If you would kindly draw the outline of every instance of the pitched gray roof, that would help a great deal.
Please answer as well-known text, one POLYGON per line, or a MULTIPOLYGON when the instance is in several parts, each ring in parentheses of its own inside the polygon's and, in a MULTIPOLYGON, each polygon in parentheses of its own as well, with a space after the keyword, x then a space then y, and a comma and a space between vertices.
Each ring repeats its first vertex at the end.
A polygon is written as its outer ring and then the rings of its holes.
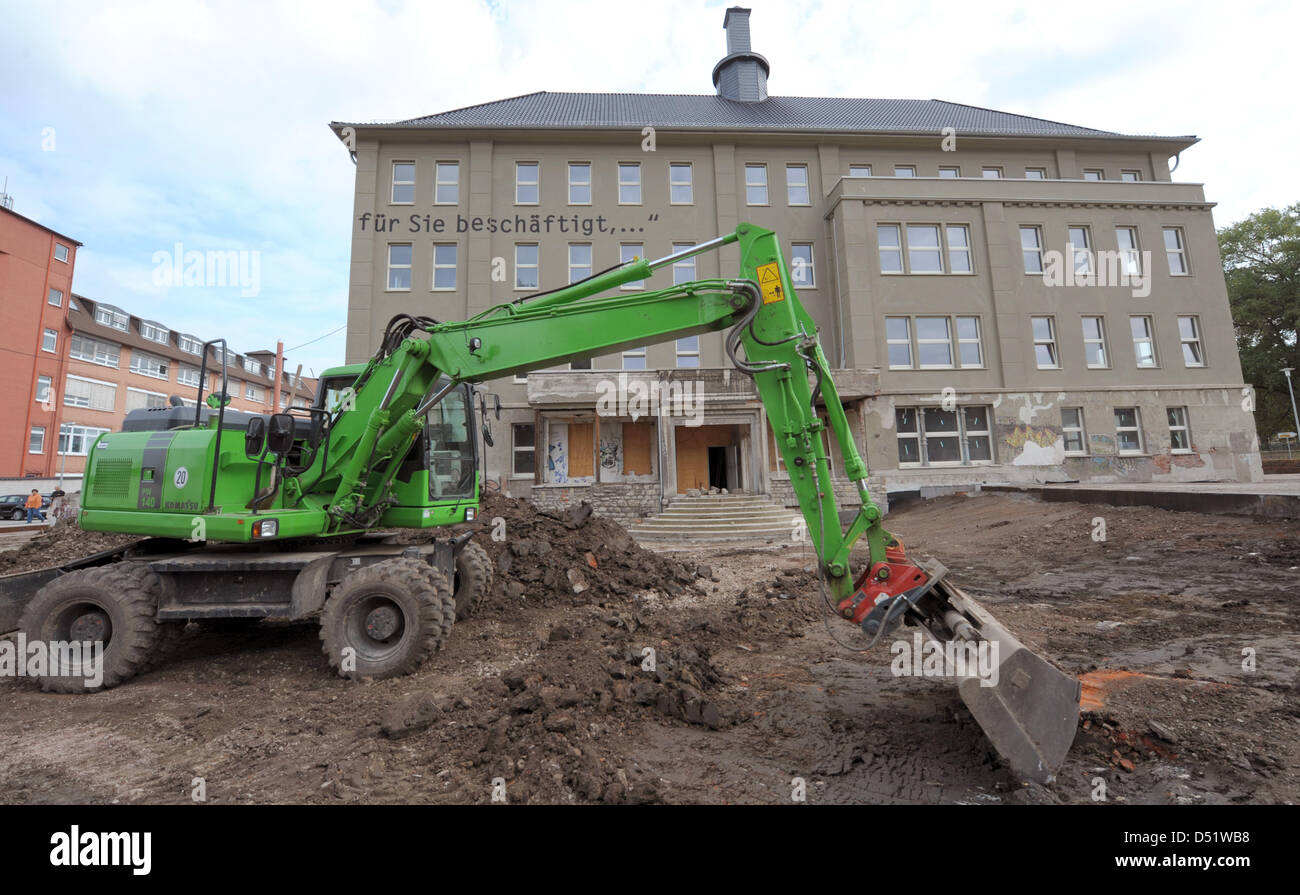
MULTIPOLYGON (((758 103, 737 102, 715 95, 538 92, 396 122, 335 122, 333 126, 377 126, 397 128, 638 128, 649 126, 680 129, 889 133, 934 133, 951 126, 960 135, 1118 138, 1127 135, 939 100, 820 97, 773 97, 758 103)), ((1154 137, 1161 140, 1186 140, 1190 137, 1154 137)))

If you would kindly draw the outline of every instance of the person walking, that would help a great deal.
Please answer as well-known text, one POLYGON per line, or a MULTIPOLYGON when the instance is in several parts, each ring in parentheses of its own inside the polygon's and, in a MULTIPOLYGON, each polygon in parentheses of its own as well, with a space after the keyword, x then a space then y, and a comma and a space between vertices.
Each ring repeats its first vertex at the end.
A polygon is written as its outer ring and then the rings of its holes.
POLYGON ((31 493, 27 499, 25 504, 27 511, 27 524, 32 524, 34 517, 39 517, 41 521, 45 521, 45 516, 41 509, 43 501, 38 489, 32 489, 31 493))
POLYGON ((52 521, 52 524, 57 524, 59 520, 59 511, 62 508, 66 494, 61 487, 57 486, 50 495, 50 504, 48 514, 52 521))

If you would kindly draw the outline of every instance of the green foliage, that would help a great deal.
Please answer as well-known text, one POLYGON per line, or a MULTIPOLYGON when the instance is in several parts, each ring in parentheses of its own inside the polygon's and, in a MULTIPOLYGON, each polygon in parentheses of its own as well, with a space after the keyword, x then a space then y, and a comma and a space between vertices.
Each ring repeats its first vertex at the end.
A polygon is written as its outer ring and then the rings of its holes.
POLYGON ((1284 209, 1266 208, 1233 225, 1219 230, 1218 237, 1244 378, 1256 388, 1256 428, 1262 440, 1295 428, 1285 377, 1280 370, 1285 367, 1300 367, 1300 347, 1297 343, 1297 332, 1300 328, 1300 202, 1284 209))

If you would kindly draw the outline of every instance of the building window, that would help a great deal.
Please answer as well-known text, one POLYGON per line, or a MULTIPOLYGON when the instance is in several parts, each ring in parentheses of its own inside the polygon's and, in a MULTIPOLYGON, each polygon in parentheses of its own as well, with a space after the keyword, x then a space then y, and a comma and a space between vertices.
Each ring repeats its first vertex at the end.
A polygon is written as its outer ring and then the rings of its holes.
POLYGON ((248 372, 253 373, 258 375, 262 375, 262 367, 261 363, 251 357, 247 356, 243 358, 242 367, 248 372))
POLYGON ((1130 276, 1141 276, 1141 265, 1137 229, 1133 227, 1118 227, 1116 231, 1117 243, 1120 253, 1122 266, 1124 273, 1130 276))
POLYGON ((1055 332, 1054 319, 1048 316, 1036 316, 1031 318, 1036 364, 1039 369, 1058 369, 1060 365, 1055 332))
POLYGON ((1127 170, 1121 172, 1121 180, 1125 182, 1139 182, 1142 180, 1141 173, 1135 170, 1127 170))
POLYGON ((459 161, 444 161, 435 163, 435 182, 434 205, 459 205, 459 161))
POLYGON ((64 406, 85 408, 93 410, 111 412, 116 408, 116 386, 113 384, 69 375, 65 381, 64 406))
POLYGON ((592 360, 590 357, 576 360, 570 362, 569 367, 570 370, 592 370, 592 360))
POLYGON ((938 177, 946 179, 960 178, 960 168, 953 166, 941 166, 938 170, 938 177))
POLYGON ((878 234, 878 247, 881 269, 882 273, 904 273, 900 232, 901 228, 897 225, 891 224, 881 224, 877 226, 878 234))
POLYGON ((392 168, 391 204, 413 204, 415 197, 415 163, 411 161, 394 161, 392 168))
POLYGON ((537 289, 539 285, 539 246, 535 244, 515 244, 515 290, 528 290, 537 289))
POLYGON ((433 268, 432 289, 436 291, 451 291, 457 288, 458 246, 454 243, 435 243, 433 247, 433 268))
POLYGON ((591 175, 592 167, 590 162, 569 162, 568 167, 568 205, 592 205, 592 186, 591 175))
POLYGON ((1099 181, 1104 180, 1104 171, 1100 169, 1084 169, 1083 174, 1083 179, 1086 181, 1099 181))
POLYGON ((1001 167, 991 166, 982 167, 981 173, 983 178, 988 179, 1000 179, 1003 175, 1003 171, 1001 167))
POLYGON ((100 305, 95 308, 94 318, 97 323, 126 332, 129 328, 129 315, 114 306, 100 305))
POLYGON ((69 352, 71 358, 86 361, 104 366, 115 368, 119 367, 120 361, 120 346, 114 343, 102 341, 74 333, 71 338, 69 352))
POLYGON ((618 163, 618 205, 640 205, 642 201, 641 163, 618 163))
POLYGON ((540 189, 539 184, 539 162, 516 162, 516 190, 515 205, 535 205, 539 204, 540 189))
POLYGON ((744 168, 746 189, 746 205, 757 206, 768 205, 767 168, 765 164, 746 164, 744 168))
POLYGON ((878 247, 882 273, 935 274, 971 272, 971 252, 968 225, 946 225, 948 262, 946 268, 944 261, 945 248, 940 239, 940 225, 936 224, 877 224, 878 247), (903 261, 905 256, 907 264, 904 270, 903 261), (900 243, 905 237, 905 244, 900 243))
POLYGON ((910 334, 910 321, 908 317, 885 317, 888 361, 890 369, 909 369, 913 367, 912 354, 912 346, 910 334))
POLYGON ((170 331, 159 324, 148 321, 141 321, 140 326, 140 334, 144 339, 165 345, 170 345, 170 331))
POLYGON ((36 426, 31 428, 29 432, 29 443, 28 452, 35 454, 43 454, 44 450, 45 427, 36 426))
POLYGON ((1188 423, 1188 415, 1186 407, 1166 407, 1170 437, 1171 453, 1192 453, 1192 448, 1188 423))
POLYGON ((250 401, 263 402, 265 397, 263 390, 258 386, 252 383, 246 383, 245 392, 245 398, 250 401))
POLYGON ((42 339, 42 350, 48 352, 56 352, 57 348, 57 331, 50 329, 44 329, 42 339))
POLYGON ((1042 168, 1026 168, 1024 176, 1027 179, 1041 180, 1046 179, 1046 169, 1042 168))
POLYGON ((168 379, 169 362, 167 359, 149 354, 136 349, 131 352, 130 368, 131 372, 155 378, 168 379))
POLYGON ((808 176, 808 169, 806 165, 786 165, 787 194, 787 204, 793 206, 802 206, 810 204, 810 194, 808 176))
POLYGON ((700 349, 699 336, 695 335, 678 339, 676 343, 676 366, 680 368, 698 368, 700 364, 700 349))
POLYGON ((568 249, 568 271, 569 283, 574 283, 592 276, 593 262, 593 247, 589 244, 569 244, 568 249))
POLYGON ((813 265, 813 245, 809 243, 792 243, 791 248, 791 273, 793 284, 796 289, 800 288, 811 289, 815 288, 815 279, 813 265))
POLYGON ((1090 273, 1092 269, 1091 261, 1089 231, 1086 226, 1072 226, 1068 228, 1070 251, 1070 256, 1073 260, 1074 272, 1079 275, 1085 275, 1090 273))
POLYGON ((983 366, 982 348, 979 318, 974 316, 957 316, 956 321, 956 327, 958 339, 958 351, 959 365, 964 368, 979 368, 983 366))
POLYGON ((935 225, 926 225, 908 224, 905 229, 907 246, 908 272, 914 274, 943 273, 942 251, 939 240, 939 227, 935 225))
POLYGON ((962 225, 946 225, 945 229, 947 240, 949 271, 954 274, 961 273, 973 273, 968 226, 962 225))
POLYGON ((147 408, 162 408, 168 405, 167 395, 133 388, 127 388, 125 408, 127 412, 138 409, 147 408))
POLYGON ((671 163, 669 167, 670 177, 670 204, 681 205, 693 204, 693 169, 691 163, 671 163))
MULTIPOLYGON (((644 257, 644 245, 641 243, 624 243, 620 245, 620 263, 624 263, 644 257)), ((626 290, 636 290, 645 288, 645 280, 636 280, 621 285, 619 289, 626 290)))
POLYGON ((57 289, 51 288, 48 294, 48 303, 53 306, 58 307, 62 306, 64 296, 62 291, 57 289))
POLYGON ((916 170, 914 166, 906 165, 894 165, 894 176, 898 178, 911 178, 916 176, 916 170))
POLYGON ((47 403, 51 400, 52 377, 45 375, 38 376, 35 397, 35 401, 41 403, 47 403))
POLYGON ((1117 447, 1119 455, 1130 455, 1139 454, 1143 452, 1139 409, 1134 407, 1114 409, 1117 447))
POLYGON ((389 244, 388 249, 388 291, 409 291, 411 287, 412 244, 389 244))
POLYGON ((534 477, 536 470, 535 428, 534 424, 512 424, 512 475, 534 477))
POLYGON ((85 426, 77 424, 67 423, 60 426, 58 453, 63 454, 81 456, 87 455, 91 446, 100 435, 109 432, 110 429, 85 426))
MULTIPOLYGON (((696 279, 696 260, 694 256, 672 263, 672 277, 674 285, 680 285, 696 279)), ((672 253, 674 254, 694 247, 695 243, 681 243, 673 242, 672 247, 672 253)))
POLYGON ((899 465, 967 465, 993 462, 990 423, 991 412, 987 406, 974 406, 951 411, 938 407, 911 407, 897 408, 895 418, 899 465))
POLYGON ((917 317, 915 321, 917 340, 917 356, 920 369, 949 368, 953 367, 953 359, 950 323, 948 317, 917 317))
POLYGON ((1091 369, 1103 369, 1108 367, 1104 322, 1102 317, 1094 316, 1083 316, 1082 323, 1086 362, 1087 367, 1091 369))
POLYGON ((197 356, 202 353, 202 342, 197 338, 187 335, 180 335, 178 338, 178 346, 181 351, 197 356))
POLYGON ((1185 367, 1205 367, 1198 316, 1178 316, 1178 324, 1185 367))
POLYGON ((1130 318, 1132 336, 1137 368, 1153 368, 1157 366, 1157 360, 1154 347, 1151 318, 1147 316, 1134 316, 1130 318))
POLYGON ((872 177, 872 169, 870 165, 850 165, 849 172, 849 177, 872 177))
POLYGON ((1180 276, 1189 274, 1183 236, 1182 228, 1163 228, 1163 236, 1170 274, 1176 276, 1180 276))
POLYGON ((1061 408, 1064 451, 1067 455, 1087 455, 1086 435, 1082 408, 1061 408))
POLYGON ((643 370, 647 369, 646 347, 642 346, 643 347, 628 349, 622 352, 622 368, 625 370, 643 370))
POLYGON ((1020 235, 1024 270, 1026 274, 1042 274, 1044 270, 1043 261, 1043 250, 1041 232, 1040 228, 1036 226, 1020 226, 1020 235))
POLYGON ((178 369, 177 380, 178 384, 197 387, 200 383, 200 371, 198 368, 182 365, 178 369))
POLYGON ((54 251, 54 256, 56 260, 65 263, 67 263, 69 259, 69 247, 61 244, 56 243, 54 251))

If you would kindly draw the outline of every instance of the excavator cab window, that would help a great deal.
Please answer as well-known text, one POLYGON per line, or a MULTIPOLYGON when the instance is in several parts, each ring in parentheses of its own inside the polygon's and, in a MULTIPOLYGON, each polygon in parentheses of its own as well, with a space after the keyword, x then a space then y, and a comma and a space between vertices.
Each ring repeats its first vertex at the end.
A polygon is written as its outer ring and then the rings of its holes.
POLYGON ((434 499, 464 498, 473 496, 477 463, 474 427, 469 385, 450 391, 429 413, 425 432, 426 466, 429 472, 430 497, 434 499))

